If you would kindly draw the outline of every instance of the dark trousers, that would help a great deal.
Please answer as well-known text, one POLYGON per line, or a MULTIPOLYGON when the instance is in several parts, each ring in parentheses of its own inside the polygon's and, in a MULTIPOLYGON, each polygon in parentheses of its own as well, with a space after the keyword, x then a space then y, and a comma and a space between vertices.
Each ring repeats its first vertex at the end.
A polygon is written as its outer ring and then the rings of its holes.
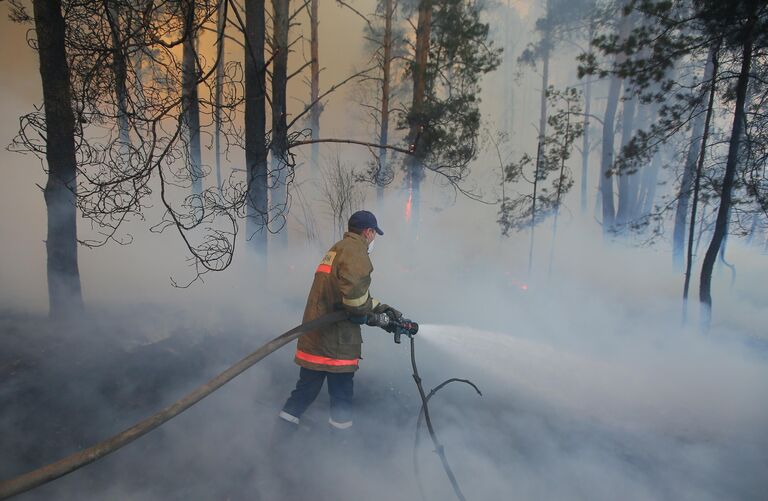
POLYGON ((294 417, 299 418, 317 397, 323 385, 323 381, 327 379, 330 399, 330 418, 336 423, 351 423, 352 417, 353 379, 354 373, 337 373, 313 370, 301 367, 298 381, 295 388, 286 402, 282 410, 294 417))

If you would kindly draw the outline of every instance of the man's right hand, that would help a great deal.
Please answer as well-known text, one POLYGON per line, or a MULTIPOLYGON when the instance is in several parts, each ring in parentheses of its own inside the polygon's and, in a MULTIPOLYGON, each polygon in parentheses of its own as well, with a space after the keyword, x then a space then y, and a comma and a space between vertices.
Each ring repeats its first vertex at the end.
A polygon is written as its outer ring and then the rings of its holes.
POLYGON ((402 313, 394 308, 384 303, 381 303, 375 307, 373 311, 375 313, 385 313, 391 318, 398 321, 403 317, 402 313))

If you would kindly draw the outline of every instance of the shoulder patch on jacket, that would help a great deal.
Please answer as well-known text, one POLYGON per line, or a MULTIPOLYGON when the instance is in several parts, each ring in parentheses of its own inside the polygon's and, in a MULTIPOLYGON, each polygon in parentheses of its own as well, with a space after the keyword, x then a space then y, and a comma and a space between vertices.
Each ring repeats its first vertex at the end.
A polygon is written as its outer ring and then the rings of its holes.
POLYGON ((325 254, 321 262, 316 270, 316 273, 323 273, 330 274, 331 270, 332 264, 336 256, 336 251, 330 251, 325 254))

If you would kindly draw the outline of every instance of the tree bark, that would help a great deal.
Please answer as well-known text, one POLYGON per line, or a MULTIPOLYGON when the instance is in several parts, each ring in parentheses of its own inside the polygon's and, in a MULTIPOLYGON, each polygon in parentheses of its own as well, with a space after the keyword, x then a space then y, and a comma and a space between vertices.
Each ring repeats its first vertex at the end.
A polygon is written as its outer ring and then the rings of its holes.
MULTIPOLYGON (((548 272, 548 278, 551 278, 555 249, 555 244, 557 233, 559 213, 562 195, 562 190, 564 179, 564 167, 566 159, 566 151, 563 151, 561 158, 561 163, 558 180, 556 202, 555 201, 554 212, 552 234, 549 259, 548 272)), ((564 144, 568 145, 568 152, 570 148, 569 142, 570 130, 571 102, 567 101, 568 111, 566 117, 566 128, 564 144)))
POLYGON ((118 139, 121 154, 127 155, 130 142, 130 126, 128 118, 127 105, 127 89, 126 85, 127 77, 127 66, 125 53, 123 52, 121 32, 120 31, 120 16, 119 3, 112 0, 108 3, 107 13, 110 29, 112 43, 113 61, 113 72, 115 80, 115 93, 117 109, 118 139))
MULTIPOLYGON (((547 94, 549 83, 549 76, 550 54, 551 44, 550 40, 551 36, 550 24, 551 6, 551 0, 547 0, 546 4, 545 25, 541 39, 541 48, 542 70, 541 81, 540 104, 540 115, 538 136, 540 146, 545 144, 547 120, 547 94)), ((540 167, 537 161, 536 172, 538 173, 540 167)))
MULTIPOLYGON (((705 117, 708 111, 704 112, 703 106, 699 106, 695 111, 696 115, 694 119, 692 127, 691 140, 687 154, 675 212, 673 235, 673 264, 675 271, 683 268, 686 226, 686 220, 689 209, 690 196, 694 177, 699 156, 702 146, 702 136, 705 124, 705 117)), ((713 68, 713 62, 717 49, 713 46, 710 50, 707 61, 703 81, 708 82, 712 80, 713 68)))
POLYGON ((72 107, 69 69, 65 49, 65 24, 62 15, 60 0, 33 0, 33 7, 42 85, 46 130, 46 158, 48 166, 48 176, 44 194, 47 212, 47 237, 46 241, 49 302, 49 310, 51 318, 60 318, 82 309, 83 305, 77 255, 76 192, 75 119, 72 107))
MULTIPOLYGON (((311 137, 314 141, 320 137, 320 120, 321 106, 318 100, 319 96, 320 81, 319 50, 319 17, 318 12, 319 0, 311 0, 310 9, 311 41, 310 39, 311 58, 310 104, 312 103, 309 117, 311 132, 311 137)), ((313 168, 319 168, 319 143, 313 143, 311 147, 311 161, 313 168)))
MULTIPOLYGON (((692 206, 688 231, 688 238, 683 298, 683 310, 682 321, 684 326, 687 322, 687 307, 692 269, 694 250, 694 241, 701 177, 709 133, 710 125, 714 107, 714 100, 716 89, 716 79, 718 71, 718 55, 720 42, 710 50, 711 67, 709 96, 707 108, 695 170, 693 174, 693 189, 692 206)), ((700 227, 698 237, 700 240, 702 232, 700 227)), ((703 224, 704 217, 702 216, 701 220, 703 224)), ((698 239, 695 244, 698 246, 698 239)))
MULTIPOLYGON (((636 205, 637 194, 637 190, 632 188, 637 185, 638 172, 617 172, 618 188, 618 206, 616 218, 617 228, 620 232, 626 230, 626 225, 631 221, 633 212, 636 205)), ((621 151, 631 140, 634 134, 635 117, 637 105, 636 99, 632 96, 625 96, 623 103, 621 151)))
POLYGON ((426 73, 430 42, 432 10, 432 0, 421 0, 419 4, 415 48, 415 58, 412 69, 413 81, 413 90, 412 103, 409 118, 409 143, 414 152, 407 160, 407 166, 408 184, 410 192, 409 201, 411 213, 411 227, 417 231, 420 217, 420 184, 424 177, 424 168, 423 163, 426 153, 419 140, 423 126, 424 105, 426 94, 426 73))
MULTIPOLYGON (((615 118, 621 89, 624 81, 615 74, 611 77, 603 124, 601 164, 601 181, 600 179, 603 235, 606 236, 613 233, 615 229, 616 217, 614 199, 612 168, 614 160, 614 146, 615 118)), ((631 30, 632 24, 629 16, 623 16, 620 22, 618 33, 620 40, 625 40, 631 30)), ((621 65, 626 59, 626 54, 618 53, 615 58, 615 66, 621 65)))
POLYGON ((245 150, 248 190, 246 216, 246 230, 249 249, 258 255, 267 258, 267 233, 268 203, 266 126, 265 91, 266 72, 264 55, 265 35, 265 0, 245 0, 245 9, 246 25, 244 61, 245 67, 245 150))
POLYGON ((742 134, 745 122, 745 112, 744 108, 749 80, 755 27, 757 23, 756 11, 757 7, 757 1, 749 2, 750 12, 749 17, 745 26, 741 68, 736 87, 736 99, 732 129, 729 144, 729 149, 723 181, 721 194, 713 236, 707 250, 702 264, 699 295, 702 306, 702 328, 707 331, 711 322, 711 311, 712 307, 711 288, 712 271, 719 251, 726 234, 732 199, 732 190, 736 173, 741 143, 744 139, 742 134))
POLYGON ((198 92, 198 86, 199 70, 197 62, 195 23, 195 10, 196 4, 195 0, 182 0, 182 14, 184 18, 184 37, 182 57, 182 120, 185 128, 188 153, 189 168, 193 194, 202 194, 202 179, 200 135, 200 116, 198 92))
POLYGON ((292 175, 288 159, 287 118, 287 74, 288 52, 289 10, 289 0, 272 0, 273 12, 273 35, 272 46, 274 50, 272 72, 272 124, 271 147, 271 193, 272 197, 270 205, 270 232, 274 234, 273 243, 280 247, 285 247, 287 243, 287 186, 292 175))
POLYGON ((224 62, 225 34, 227 10, 228 3, 222 0, 217 9, 217 53, 215 83, 214 110, 215 144, 215 161, 217 188, 221 194, 222 188, 221 161, 221 132, 222 126, 221 111, 223 95, 224 77, 225 66, 224 62))
MULTIPOLYGON (((585 83, 584 102, 583 132, 582 139, 582 156, 581 191, 580 195, 581 207, 581 213, 585 215, 587 207, 587 193, 589 164, 590 144, 589 134, 590 126, 591 100, 592 81, 589 77, 585 83)), ((591 41, 594 36, 595 22, 591 21, 589 26, 588 39, 591 41)), ((592 51, 592 46, 590 42, 589 54, 591 55, 592 51)))
POLYGON ((394 0, 385 0, 385 25, 383 37, 382 84, 381 97, 379 142, 382 146, 379 151, 379 169, 376 182, 377 188, 377 200, 381 208, 383 204, 384 190, 384 183, 388 177, 389 169, 387 161, 387 149, 382 147, 388 143, 389 114, 390 100, 390 93, 392 38, 392 19, 394 12, 394 0))

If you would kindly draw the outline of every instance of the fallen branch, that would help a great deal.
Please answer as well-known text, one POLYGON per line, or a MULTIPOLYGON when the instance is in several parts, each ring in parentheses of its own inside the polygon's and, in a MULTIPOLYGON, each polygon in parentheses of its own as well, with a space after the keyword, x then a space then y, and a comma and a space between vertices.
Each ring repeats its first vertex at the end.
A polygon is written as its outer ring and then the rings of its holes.
POLYGON ((291 149, 294 147, 318 143, 334 143, 353 144, 382 149, 382 148, 391 150, 406 154, 413 154, 413 150, 409 150, 391 145, 383 145, 375 143, 348 139, 343 139, 328 138, 324 139, 314 139, 295 141, 289 144, 287 149, 291 149))

